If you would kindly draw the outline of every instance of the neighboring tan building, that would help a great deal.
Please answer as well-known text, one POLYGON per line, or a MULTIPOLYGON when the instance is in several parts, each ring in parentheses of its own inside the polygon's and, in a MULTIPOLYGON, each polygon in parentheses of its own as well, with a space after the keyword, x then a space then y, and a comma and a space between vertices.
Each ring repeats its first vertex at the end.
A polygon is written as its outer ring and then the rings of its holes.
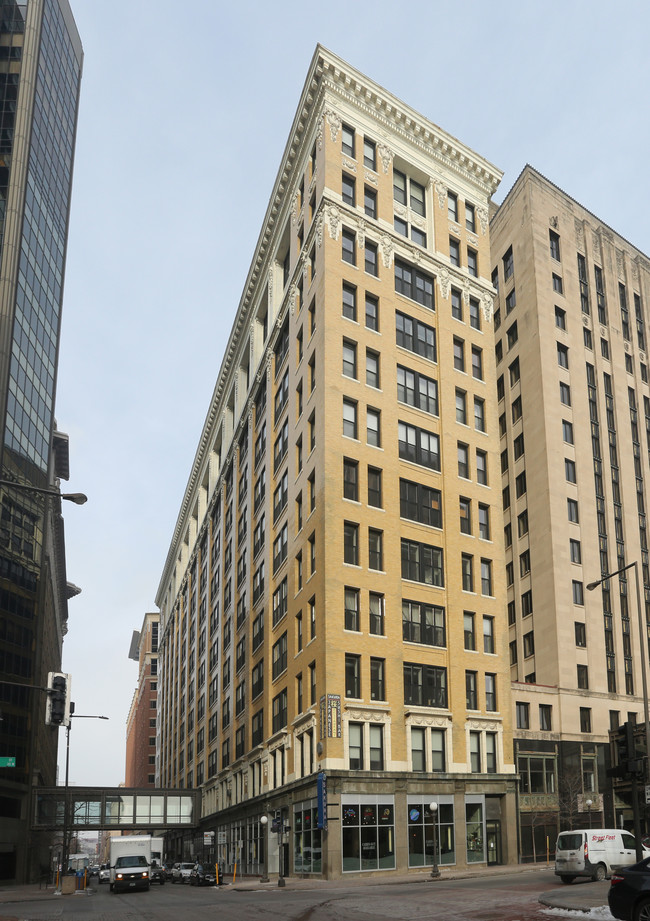
POLYGON ((15 766, 0 768, 0 882, 25 883, 38 880, 51 869, 55 856, 49 834, 31 832, 32 809, 38 787, 56 785, 58 728, 45 725, 48 672, 61 670, 63 638, 67 630, 68 600, 79 591, 67 582, 61 499, 26 490, 26 486, 55 490, 69 476, 68 437, 56 430, 55 403, 68 226, 82 57, 81 43, 67 0, 3 1, 0 28, 0 481, 0 757, 15 759, 15 766))
POLYGON ((498 442, 488 210, 501 173, 491 164, 319 45, 314 55, 251 264, 175 528, 156 599, 161 615, 157 784, 202 787, 204 819, 197 839, 173 838, 166 850, 181 857, 201 853, 247 873, 278 869, 278 837, 269 817, 281 810, 285 832, 279 870, 328 876, 429 867, 434 857, 431 803, 437 804, 438 858, 446 866, 517 862, 517 847, 498 442), (215 831, 215 847, 202 851, 205 831, 215 831))
POLYGON ((536 828, 536 854, 545 858, 547 834, 553 846, 558 825, 631 825, 631 813, 605 774, 610 762, 608 732, 630 718, 644 722, 643 662, 647 663, 650 576, 647 529, 650 429, 650 388, 648 382, 648 329, 644 313, 650 293, 650 260, 595 216, 527 165, 491 220, 492 280, 499 293, 494 317, 510 639, 517 768, 520 775, 520 832, 523 858, 533 856, 532 827, 536 828), (589 592, 586 586, 637 561, 643 595, 643 611, 638 608, 634 568, 589 592))
POLYGON ((127 721, 126 748, 125 786, 143 788, 155 786, 157 703, 158 646, 159 613, 147 613, 140 631, 134 631, 128 657, 139 663, 138 679, 127 721))

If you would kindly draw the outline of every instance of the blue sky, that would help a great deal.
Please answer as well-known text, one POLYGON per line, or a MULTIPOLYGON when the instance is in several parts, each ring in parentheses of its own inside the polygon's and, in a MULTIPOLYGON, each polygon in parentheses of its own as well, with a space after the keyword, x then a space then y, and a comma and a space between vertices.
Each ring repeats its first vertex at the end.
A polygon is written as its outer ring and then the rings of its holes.
POLYGON ((71 436, 71 479, 65 488, 89 494, 85 507, 65 507, 68 578, 83 589, 70 603, 69 631, 64 644, 64 670, 72 673, 72 694, 78 713, 109 715, 110 721, 77 721, 71 734, 70 781, 75 784, 116 785, 124 779, 125 724, 137 677, 137 666, 127 658, 132 633, 151 610, 200 433, 285 143, 315 46, 319 42, 505 171, 496 199, 500 203, 527 161, 640 249, 650 253, 646 174, 650 128, 648 114, 650 6, 634 0, 618 6, 601 0, 558 0, 452 4, 435 0, 400 5, 382 0, 370 4, 333 0, 325 4, 162 0, 133 0, 122 10, 96 0, 70 0, 85 50, 69 240, 57 403, 57 424, 71 436))

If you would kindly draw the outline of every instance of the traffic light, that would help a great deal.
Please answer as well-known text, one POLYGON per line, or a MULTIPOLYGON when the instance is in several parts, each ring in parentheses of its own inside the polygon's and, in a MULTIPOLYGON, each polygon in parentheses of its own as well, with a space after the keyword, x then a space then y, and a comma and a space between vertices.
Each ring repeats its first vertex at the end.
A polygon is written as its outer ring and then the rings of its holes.
POLYGON ((281 813, 280 811, 276 811, 272 820, 271 825, 271 832, 278 833, 282 831, 282 824, 281 813))
POLYGON ((608 776, 627 778, 643 771, 643 761, 637 757, 635 741, 635 725, 628 721, 619 727, 614 738, 617 765, 607 771, 608 776))
POLYGON ((46 707, 46 724, 56 726, 69 726, 71 708, 70 701, 70 674, 51 672, 48 675, 48 697, 46 707))

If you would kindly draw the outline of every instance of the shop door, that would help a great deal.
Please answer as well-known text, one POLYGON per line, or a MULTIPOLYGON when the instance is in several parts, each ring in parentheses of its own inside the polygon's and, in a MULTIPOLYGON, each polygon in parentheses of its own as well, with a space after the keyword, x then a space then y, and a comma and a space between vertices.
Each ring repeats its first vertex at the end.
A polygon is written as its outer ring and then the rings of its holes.
POLYGON ((487 820, 486 826, 487 861, 488 865, 500 865, 502 862, 501 845, 501 824, 500 820, 487 820))

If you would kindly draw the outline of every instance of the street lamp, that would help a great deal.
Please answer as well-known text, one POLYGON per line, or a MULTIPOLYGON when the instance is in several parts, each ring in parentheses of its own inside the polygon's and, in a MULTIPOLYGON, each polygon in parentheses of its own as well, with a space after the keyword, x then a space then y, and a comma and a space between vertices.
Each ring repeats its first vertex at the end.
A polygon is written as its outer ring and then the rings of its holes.
POLYGON ((263 872, 260 879, 260 882, 265 883, 269 882, 268 871, 268 818, 265 814, 260 817, 260 822, 262 834, 260 836, 260 842, 261 840, 264 856, 264 865, 263 872))
POLYGON ((74 714, 70 712, 70 720, 66 728, 66 758, 65 779, 64 794, 63 839, 61 870, 62 875, 67 872, 68 848, 69 804, 69 752, 70 740, 71 718, 87 718, 109 720, 108 716, 74 714))
POLYGON ((440 871, 438 866, 437 855, 438 838, 437 827, 437 820, 438 804, 436 801, 432 801, 428 806, 433 818, 433 863, 430 876, 431 879, 440 879, 440 871))
POLYGON ((592 591, 603 583, 633 567, 635 571, 635 578, 639 635, 644 716, 646 746, 645 781, 650 780, 650 719, 646 665, 646 656, 648 636, 647 625, 642 613, 641 596, 639 583, 638 562, 634 561, 613 573, 608 574, 597 581, 589 583, 586 587, 588 591, 592 591))
POLYGON ((594 802, 590 799, 586 799, 586 803, 588 810, 588 826, 590 829, 591 825, 591 808, 594 802))
POLYGON ((88 497, 82 493, 61 493, 58 489, 37 487, 27 483, 21 483, 5 479, 0 479, 0 486, 4 486, 35 493, 42 495, 51 496, 70 501, 78 505, 86 504, 88 497))

